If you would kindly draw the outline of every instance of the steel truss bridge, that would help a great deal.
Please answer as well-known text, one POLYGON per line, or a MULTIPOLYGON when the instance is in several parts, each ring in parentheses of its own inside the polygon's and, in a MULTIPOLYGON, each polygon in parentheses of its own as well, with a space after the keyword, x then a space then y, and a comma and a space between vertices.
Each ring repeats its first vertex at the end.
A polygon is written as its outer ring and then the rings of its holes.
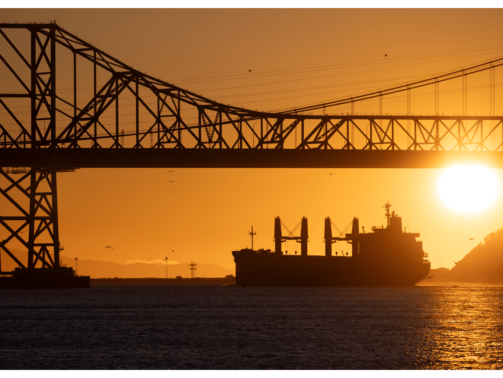
POLYGON ((56 24, 5 24, 0 24, 0 47, 0 59, 11 77, 0 80, 0 200, 10 205, 0 209, 0 226, 9 236, 0 243, 0 249, 23 269, 60 267, 56 172, 92 167, 113 168, 120 167, 267 168, 436 168, 460 161, 484 162, 495 167, 503 168, 503 117, 495 115, 494 69, 503 65, 503 58, 416 82, 322 104, 273 113, 246 109, 217 102, 141 72, 77 37, 56 24), (400 92, 406 92, 408 115, 373 115, 335 114, 312 114, 322 109, 331 111, 339 106, 378 98, 380 110, 383 98, 400 92), (489 116, 471 116, 466 114, 466 77, 485 70, 491 73, 490 99, 491 111, 489 116), (463 116, 441 116, 439 110, 439 83, 453 79, 463 80, 463 116), (410 92, 424 86, 435 86, 435 115, 410 115, 410 92), (29 255, 26 266, 10 250, 14 241, 21 243, 29 255), (72 82, 71 88, 62 88, 58 81, 62 78, 65 86, 72 82), (82 90, 77 82, 84 82, 90 90, 82 90), (15 83, 14 90, 5 83, 15 83))

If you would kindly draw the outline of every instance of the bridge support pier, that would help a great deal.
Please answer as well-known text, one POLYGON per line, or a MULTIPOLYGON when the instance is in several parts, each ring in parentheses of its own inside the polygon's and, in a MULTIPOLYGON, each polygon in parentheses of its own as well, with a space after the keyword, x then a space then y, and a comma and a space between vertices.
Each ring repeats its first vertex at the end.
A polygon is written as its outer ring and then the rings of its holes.
MULTIPOLYGON (((57 192, 56 170, 44 168, 0 168, 0 239, 0 258, 10 258, 21 268, 31 270, 38 268, 60 268, 60 253, 57 192), (23 253, 19 253, 20 249, 23 253)), ((11 273, 4 270, 0 267, 0 272, 11 273)))

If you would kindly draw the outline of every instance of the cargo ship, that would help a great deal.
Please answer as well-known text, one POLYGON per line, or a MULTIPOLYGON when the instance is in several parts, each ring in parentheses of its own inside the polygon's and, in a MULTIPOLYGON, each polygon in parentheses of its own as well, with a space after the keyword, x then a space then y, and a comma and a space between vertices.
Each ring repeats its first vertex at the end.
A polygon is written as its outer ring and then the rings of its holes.
POLYGON ((420 234, 403 231, 401 217, 390 211, 391 203, 384 204, 387 227, 372 227, 371 232, 359 231, 359 220, 355 217, 352 222, 352 232, 338 237, 333 237, 330 217, 325 219, 325 255, 308 255, 308 225, 306 217, 302 219, 300 236, 283 236, 280 218, 276 217, 274 235, 275 251, 261 249, 256 251, 248 248, 232 252, 236 266, 236 285, 252 286, 412 286, 426 277, 430 270, 430 263, 427 259, 428 255, 423 250, 422 242, 417 240, 420 234), (294 240, 301 245, 301 255, 283 253, 281 244, 288 240, 294 240), (346 242, 351 244, 351 253, 332 254, 332 245, 337 242, 346 242))

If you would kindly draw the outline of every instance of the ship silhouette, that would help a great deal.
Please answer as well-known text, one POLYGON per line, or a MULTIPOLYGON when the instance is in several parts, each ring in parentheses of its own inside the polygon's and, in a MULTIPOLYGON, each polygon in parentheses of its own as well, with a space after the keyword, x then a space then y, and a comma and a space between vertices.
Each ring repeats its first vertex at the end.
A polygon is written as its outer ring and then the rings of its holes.
POLYGON ((325 256, 308 255, 308 225, 306 217, 302 219, 300 236, 282 236, 280 217, 275 218, 275 251, 261 249, 257 251, 248 248, 232 252, 236 266, 236 284, 251 286, 412 286, 426 277, 430 270, 430 263, 427 259, 428 255, 423 250, 422 242, 417 240, 419 233, 404 232, 402 228, 402 219, 394 212, 390 213, 391 204, 387 202, 384 206, 386 211, 387 227, 373 227, 371 233, 359 232, 359 220, 354 218, 352 224, 352 232, 345 234, 345 237, 333 237, 330 218, 325 218, 325 256), (301 255, 283 254, 281 244, 287 240, 295 240, 301 244, 301 255), (351 244, 351 256, 345 254, 333 256, 332 251, 332 244, 338 241, 344 241, 351 244))

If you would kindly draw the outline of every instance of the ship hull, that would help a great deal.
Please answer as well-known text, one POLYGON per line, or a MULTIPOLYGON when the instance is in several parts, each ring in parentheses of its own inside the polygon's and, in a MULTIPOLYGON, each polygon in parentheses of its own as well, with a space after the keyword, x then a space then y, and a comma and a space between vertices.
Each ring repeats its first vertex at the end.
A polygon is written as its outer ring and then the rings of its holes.
POLYGON ((416 262, 396 261, 392 262, 380 261, 362 261, 356 258, 348 257, 302 256, 287 256, 283 255, 277 256, 272 254, 262 255, 258 254, 254 256, 244 257, 235 256, 236 268, 236 284, 241 284, 253 286, 412 286, 426 277, 430 270, 430 262, 416 262))

